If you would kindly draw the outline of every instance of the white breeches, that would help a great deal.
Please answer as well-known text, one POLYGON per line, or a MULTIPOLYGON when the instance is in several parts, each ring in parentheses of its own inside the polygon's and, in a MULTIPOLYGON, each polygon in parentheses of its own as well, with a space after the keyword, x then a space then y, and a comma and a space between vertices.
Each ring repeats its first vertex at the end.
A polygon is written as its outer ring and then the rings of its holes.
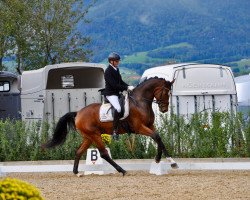
POLYGON ((117 111, 118 112, 120 113, 121 112, 121 108, 118 98, 118 96, 114 95, 110 95, 112 96, 106 96, 106 97, 112 105, 117 111))

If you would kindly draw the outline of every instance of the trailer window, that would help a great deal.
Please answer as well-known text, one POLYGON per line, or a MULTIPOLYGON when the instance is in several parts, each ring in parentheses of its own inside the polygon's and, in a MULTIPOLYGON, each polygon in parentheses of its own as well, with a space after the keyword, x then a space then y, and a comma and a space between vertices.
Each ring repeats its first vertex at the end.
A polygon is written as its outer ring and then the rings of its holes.
POLYGON ((7 81, 0 81, 0 92, 9 92, 10 90, 10 83, 7 81))
POLYGON ((62 89, 63 88, 74 88, 74 76, 72 75, 63 75, 65 76, 61 76, 62 89))
POLYGON ((99 88, 103 87, 104 77, 103 69, 102 68, 82 67, 72 67, 68 68, 58 68, 49 70, 46 89, 73 89, 92 88, 99 88))

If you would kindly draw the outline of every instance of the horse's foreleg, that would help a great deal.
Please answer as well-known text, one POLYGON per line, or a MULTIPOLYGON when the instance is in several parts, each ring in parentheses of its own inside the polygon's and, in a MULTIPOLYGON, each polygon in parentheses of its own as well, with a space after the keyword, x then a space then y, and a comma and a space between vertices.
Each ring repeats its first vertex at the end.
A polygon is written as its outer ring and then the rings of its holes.
POLYGON ((159 163, 161 160, 162 155, 163 147, 160 136, 156 133, 154 131, 154 127, 150 127, 150 128, 144 125, 141 125, 140 130, 139 128, 139 133, 143 135, 151 137, 156 143, 157 145, 157 154, 155 158, 156 163, 159 163))
POLYGON ((161 137, 160 136, 157 132, 154 131, 154 127, 151 127, 151 130, 150 128, 143 125, 142 125, 140 129, 139 128, 139 133, 144 135, 149 136, 157 143, 157 154, 155 158, 155 160, 158 164, 161 160, 162 154, 163 152, 165 157, 166 155, 167 161, 169 161, 171 163, 171 167, 174 168, 178 168, 178 166, 176 162, 172 159, 165 146, 162 141, 161 137))
POLYGON ((88 138, 84 138, 84 140, 76 152, 74 163, 73 172, 75 174, 79 177, 80 177, 82 176, 83 175, 78 172, 79 161, 84 152, 88 149, 91 144, 91 142, 88 138))
MULTIPOLYGON (((176 162, 172 159, 165 146, 163 143, 161 138, 159 134, 158 133, 154 133, 152 137, 161 148, 161 149, 166 157, 167 160, 171 163, 171 167, 174 168, 178 168, 178 166, 176 162)), ((160 155, 158 151, 158 156, 160 156, 160 157, 156 157, 156 161, 157 163, 157 158, 159 159, 158 162, 159 162, 161 158, 161 154, 160 155)))
POLYGON ((163 144, 160 137, 157 133, 153 133, 151 137, 157 144, 157 154, 155 158, 156 163, 159 163, 161 160, 163 149, 163 145, 161 144, 163 144))

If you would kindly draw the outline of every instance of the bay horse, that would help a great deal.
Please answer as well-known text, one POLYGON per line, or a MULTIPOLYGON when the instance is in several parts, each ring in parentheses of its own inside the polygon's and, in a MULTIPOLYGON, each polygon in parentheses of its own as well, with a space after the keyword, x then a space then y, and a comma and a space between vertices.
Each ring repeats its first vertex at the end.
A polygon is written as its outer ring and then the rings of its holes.
MULTIPOLYGON (((168 111, 169 103, 169 97, 171 93, 171 88, 174 81, 167 81, 162 78, 154 77, 145 80, 134 88, 134 89, 129 95, 129 116, 120 122, 121 126, 119 127, 118 134, 131 133, 139 134, 151 137, 157 144, 157 153, 155 160, 158 164, 160 161, 163 153, 167 160, 171 165, 172 168, 178 168, 177 164, 171 157, 165 147, 160 136, 156 131, 154 124, 155 116, 152 107, 152 102, 156 102, 159 106, 159 110, 164 113, 168 111), (127 126, 122 126, 124 124, 127 126)), ((112 165, 114 168, 124 176, 127 172, 112 160, 107 151, 101 137, 102 133, 111 134, 113 126, 112 122, 100 122, 99 116, 99 112, 101 104, 99 103, 93 103, 83 108, 77 112, 69 112, 60 118, 56 126, 52 139, 41 146, 44 148, 50 148, 62 144, 66 139, 68 132, 68 126, 75 128, 80 132, 83 138, 83 141, 76 152, 73 169, 73 173, 80 177, 83 174, 79 174, 78 169, 79 161, 81 157, 91 144, 95 144, 99 151, 102 158, 112 165)))

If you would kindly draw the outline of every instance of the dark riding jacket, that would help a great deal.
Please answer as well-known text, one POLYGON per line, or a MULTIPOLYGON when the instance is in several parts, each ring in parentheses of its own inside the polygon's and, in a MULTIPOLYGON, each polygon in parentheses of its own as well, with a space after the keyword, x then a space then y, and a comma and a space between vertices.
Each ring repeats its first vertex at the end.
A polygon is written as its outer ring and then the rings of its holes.
POLYGON ((107 69, 106 69, 104 74, 105 82, 105 88, 104 95, 108 96, 115 95, 119 96, 119 92, 121 92, 125 90, 127 90, 128 86, 128 84, 127 84, 123 81, 118 68, 115 70, 110 64, 107 69))

